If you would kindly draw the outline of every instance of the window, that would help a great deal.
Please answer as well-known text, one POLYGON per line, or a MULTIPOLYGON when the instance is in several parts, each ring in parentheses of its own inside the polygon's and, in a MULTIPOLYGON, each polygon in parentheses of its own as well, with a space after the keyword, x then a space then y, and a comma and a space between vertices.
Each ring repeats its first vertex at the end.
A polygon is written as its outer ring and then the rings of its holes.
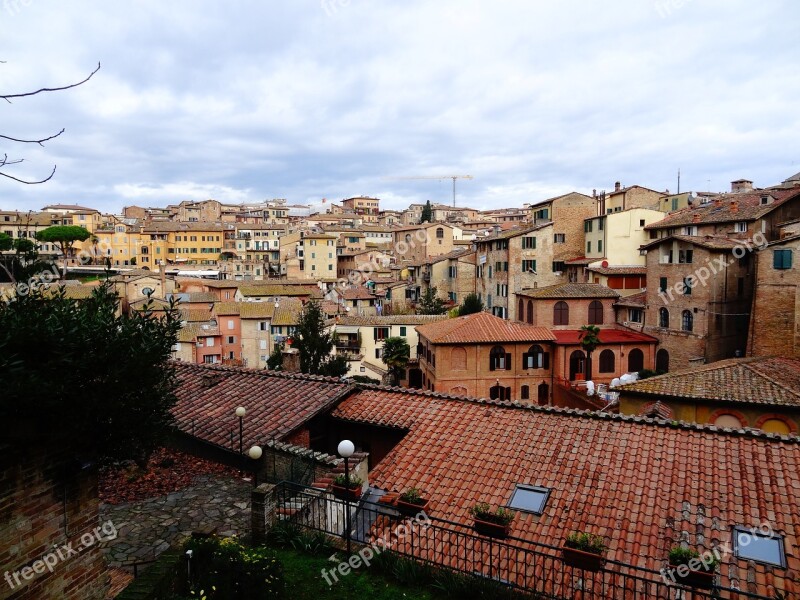
POLYGON ((747 223, 745 222, 737 222, 735 225, 735 232, 740 233, 746 233, 747 231, 747 223))
POLYGON ((495 400, 500 400, 502 401, 511 399, 511 388, 502 386, 498 384, 491 387, 490 390, 490 399, 495 400))
POLYGON ((600 218, 598 222, 598 231, 602 231, 604 228, 604 223, 605 219, 604 218, 600 218))
POLYGON ((659 280, 659 288, 660 292, 665 293, 666 293, 668 284, 667 283, 667 278, 662 276, 659 280))
POLYGON ((640 219, 639 224, 640 227, 645 227, 645 221, 644 219, 640 219))
POLYGON ((683 227, 683 235, 693 236, 697 236, 697 226, 687 226, 683 227))
POLYGON ((638 372, 643 370, 644 366, 644 355, 641 349, 634 349, 629 352, 628 357, 628 372, 638 372))
POLYGON ((490 371, 499 370, 510 370, 511 367, 510 362, 511 355, 506 353, 504 348, 501 346, 494 346, 490 352, 490 371))
POLYGON ((509 508, 537 514, 542 514, 545 505, 548 499, 551 490, 547 488, 517 484, 511 499, 508 504, 509 508))
POLYGON ((555 304, 554 308, 554 312, 553 321, 554 325, 569 325, 569 308, 566 302, 560 301, 555 304))
POLYGON ((443 239, 444 237, 444 229, 440 227, 436 229, 436 238, 439 239, 443 239))
POLYGON ((693 316, 692 312, 688 310, 684 310, 682 313, 682 330, 684 331, 691 332, 693 329, 693 316))
POLYGON ((782 567, 786 567, 783 538, 774 534, 766 535, 760 533, 758 528, 749 529, 744 527, 734 527, 734 555, 740 558, 782 567))
POLYGON ((588 241, 586 246, 587 250, 586 248, 587 255, 588 254, 592 252, 592 242, 590 241, 588 241))
POLYGON ((632 309, 634 308, 628 310, 628 321, 635 323, 642 323, 643 319, 643 313, 642 309, 632 309))
POLYGON ((773 257, 773 268, 779 270, 783 270, 792 268, 792 259, 793 257, 791 249, 782 249, 778 250, 774 250, 773 257))
POLYGON ((603 324, 604 320, 603 311, 603 304, 599 301, 595 300, 590 303, 588 311, 588 323, 592 325, 599 325, 603 324))
POLYGON ((585 233, 592 232, 593 228, 593 225, 591 220, 587 220, 584 224, 584 229, 585 233))
POLYGON ((691 277, 687 277, 683 279, 684 289, 684 295, 692 295, 693 280, 691 277))
POLYGON ((523 272, 527 273, 532 271, 535 272, 536 270, 536 260, 522 260, 522 268, 523 272))
POLYGON ((552 266, 552 271, 555 273, 563 272, 565 269, 565 262, 563 261, 553 261, 552 266))
POLYGON ((533 324, 534 320, 533 309, 533 304, 532 300, 528 300, 527 307, 527 323, 532 324, 533 324))
POLYGON ((527 237, 522 237, 522 249, 536 249, 537 245, 535 236, 531 236, 527 237))
POLYGON ((602 240, 598 240, 597 247, 597 252, 602 254, 603 248, 602 240))
POLYGON ((235 336, 228 336, 227 339, 227 343, 230 344, 234 344, 236 340, 235 336))
POLYGON ((265 321, 261 321, 263 322, 259 322, 259 330, 262 331, 267 331, 269 328, 269 323, 265 321))
POLYGON ((407 327, 405 326, 401 326, 400 329, 400 336, 405 337, 407 334, 407 327))
POLYGON ((228 320, 227 322, 227 326, 229 330, 233 330, 235 328, 234 324, 234 320, 228 320))
POLYGON ((691 264, 693 261, 693 250, 689 249, 687 250, 679 250, 679 263, 684 263, 691 264))
POLYGON ((389 327, 375 327, 374 330, 374 340, 377 341, 384 340, 389 337, 389 327))
POLYGON ((532 345, 524 355, 523 353, 522 364, 522 369, 545 369, 549 368, 549 353, 545 353, 543 349, 540 345, 532 345))
POLYGON ((615 356, 613 351, 609 349, 601 351, 599 358, 599 373, 613 373, 615 370, 615 356))
POLYGON ((558 244, 562 244, 565 243, 565 234, 561 233, 558 233, 554 234, 554 243, 558 244))
POLYGON ((530 397, 529 385, 524 385, 522 386, 521 387, 521 399, 524 400, 528 400, 530 397))
POLYGON ((452 279, 453 279, 457 278, 457 266, 449 266, 448 269, 448 277, 452 279))

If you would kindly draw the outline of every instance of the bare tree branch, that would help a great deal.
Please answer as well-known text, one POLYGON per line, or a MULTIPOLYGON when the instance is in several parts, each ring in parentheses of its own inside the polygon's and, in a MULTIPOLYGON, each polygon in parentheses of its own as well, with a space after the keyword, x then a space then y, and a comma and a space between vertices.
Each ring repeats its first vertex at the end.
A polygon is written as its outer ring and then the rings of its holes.
POLYGON ((47 92, 61 91, 77 87, 88 81, 98 72, 101 67, 99 62, 96 69, 90 73, 88 77, 79 82, 61 87, 51 88, 42 88, 36 91, 18 94, 0 95, 0 98, 5 100, 10 103, 12 98, 16 98, 32 96, 40 93, 47 92))
MULTIPOLYGON (((54 165, 53 169, 49 176, 44 179, 35 181, 29 181, 17 178, 10 175, 1 171, 0 172, 0 176, 5 177, 20 183, 28 185, 34 185, 44 183, 50 180, 54 175, 57 167, 58 166, 54 165)), ((21 162, 20 160, 16 162, 21 162)))
POLYGON ((22 143, 33 143, 38 145, 43 146, 43 143, 56 138, 65 132, 64 127, 59 132, 51 136, 45 138, 39 139, 29 140, 23 139, 19 139, 7 136, 0 134, 0 139, 4 139, 15 142, 22 143))

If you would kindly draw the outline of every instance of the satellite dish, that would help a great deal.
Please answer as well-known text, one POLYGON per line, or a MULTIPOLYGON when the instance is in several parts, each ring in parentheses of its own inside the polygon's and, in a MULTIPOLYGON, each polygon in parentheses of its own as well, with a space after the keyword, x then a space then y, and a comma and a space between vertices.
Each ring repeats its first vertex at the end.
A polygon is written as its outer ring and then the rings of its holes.
POLYGON ((601 265, 603 269, 604 268, 608 268, 609 264, 608 261, 602 261, 601 265))
POLYGON ((141 291, 143 295, 149 298, 154 292, 153 288, 148 287, 144 287, 141 291))

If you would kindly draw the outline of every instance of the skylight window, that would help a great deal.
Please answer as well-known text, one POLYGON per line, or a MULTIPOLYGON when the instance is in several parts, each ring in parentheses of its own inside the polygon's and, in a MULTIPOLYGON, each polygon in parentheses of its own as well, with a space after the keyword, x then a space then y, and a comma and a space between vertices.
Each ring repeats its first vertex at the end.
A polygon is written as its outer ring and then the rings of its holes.
POLYGON ((517 485, 513 495, 507 507, 536 514, 542 514, 545 505, 549 496, 551 490, 547 488, 525 485, 517 485))
POLYGON ((739 558, 782 567, 786 566, 784 551, 783 537, 775 535, 770 536, 755 533, 750 529, 738 526, 734 531, 734 554, 739 558))

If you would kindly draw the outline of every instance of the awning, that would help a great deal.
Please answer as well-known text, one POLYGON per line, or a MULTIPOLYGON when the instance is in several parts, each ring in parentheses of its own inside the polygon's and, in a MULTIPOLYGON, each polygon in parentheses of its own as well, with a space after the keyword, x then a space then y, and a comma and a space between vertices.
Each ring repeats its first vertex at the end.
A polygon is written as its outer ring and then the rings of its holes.
POLYGON ((337 324, 334 331, 338 334, 355 334, 359 333, 359 326, 353 326, 339 325, 337 324))

